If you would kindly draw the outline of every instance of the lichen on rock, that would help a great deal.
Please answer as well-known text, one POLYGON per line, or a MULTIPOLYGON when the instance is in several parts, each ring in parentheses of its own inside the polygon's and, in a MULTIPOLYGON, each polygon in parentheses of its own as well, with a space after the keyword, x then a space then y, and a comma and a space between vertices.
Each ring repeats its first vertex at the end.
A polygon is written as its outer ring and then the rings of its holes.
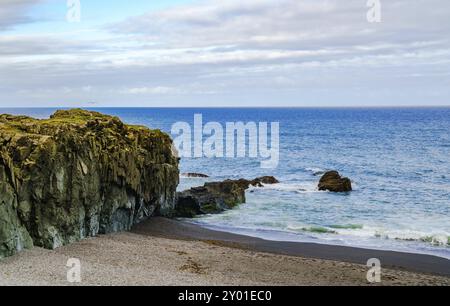
POLYGON ((172 141, 168 135, 158 130, 151 130, 145 127, 126 125, 117 118, 95 112, 77 109, 58 111, 48 119, 40 120, 22 116, 0 115, 0 258, 11 255, 23 249, 34 245, 52 249, 91 236, 130 229, 135 224, 155 214, 165 214, 173 209, 176 190, 179 180, 178 159, 172 152, 172 141))

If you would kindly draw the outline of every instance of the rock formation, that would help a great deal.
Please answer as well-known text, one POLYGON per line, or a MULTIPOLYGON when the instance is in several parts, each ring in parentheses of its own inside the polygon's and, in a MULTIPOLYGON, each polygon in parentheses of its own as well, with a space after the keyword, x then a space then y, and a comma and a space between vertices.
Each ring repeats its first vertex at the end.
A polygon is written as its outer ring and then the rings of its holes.
POLYGON ((209 176, 205 174, 197 173, 184 173, 181 175, 189 178, 209 178, 209 176))
POLYGON ((174 216, 191 218, 197 215, 219 213, 237 206, 246 202, 245 192, 250 186, 261 187, 265 184, 275 184, 279 181, 273 177, 262 177, 254 180, 247 180, 243 179, 239 180, 228 180, 221 182, 213 182, 207 183, 202 187, 196 187, 186 191, 177 193, 177 202, 175 206, 174 216))
POLYGON ((348 192, 352 191, 352 186, 351 181, 350 179, 345 177, 341 177, 339 173, 336 171, 329 171, 324 174, 320 180, 318 187, 320 191, 342 192, 348 192))
POLYGON ((23 249, 34 245, 52 249, 91 236, 130 229, 135 224, 155 214, 169 214, 173 209, 179 177, 178 160, 172 150, 172 141, 169 136, 160 131, 138 126, 125 125, 118 118, 81 110, 57 111, 50 119, 38 120, 23 116, 0 115, 0 258, 11 255, 23 249))
POLYGON ((255 187, 263 187, 264 184, 276 184, 280 183, 275 177, 271 176, 266 176, 258 178, 257 178, 249 182, 250 184, 251 185, 255 187))

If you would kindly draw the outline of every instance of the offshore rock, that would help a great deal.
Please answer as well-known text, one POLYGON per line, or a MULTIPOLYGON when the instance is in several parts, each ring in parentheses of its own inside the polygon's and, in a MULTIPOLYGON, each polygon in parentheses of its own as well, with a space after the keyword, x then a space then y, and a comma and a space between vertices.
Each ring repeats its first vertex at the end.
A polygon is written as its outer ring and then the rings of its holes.
POLYGON ((145 127, 126 125, 117 118, 98 113, 75 109, 77 110, 58 111, 48 119, 39 120, 23 116, 0 115, 0 258, 12 255, 17 252, 34 245, 51 249, 88 237, 130 229, 134 225, 155 214, 164 214, 173 210, 179 180, 178 159, 173 155, 171 138, 158 130, 151 130, 145 127))
POLYGON ((348 192, 352 191, 352 184, 350 179, 345 177, 341 177, 341 175, 336 171, 329 171, 324 174, 321 179, 319 183, 318 187, 320 191, 343 192, 348 192))

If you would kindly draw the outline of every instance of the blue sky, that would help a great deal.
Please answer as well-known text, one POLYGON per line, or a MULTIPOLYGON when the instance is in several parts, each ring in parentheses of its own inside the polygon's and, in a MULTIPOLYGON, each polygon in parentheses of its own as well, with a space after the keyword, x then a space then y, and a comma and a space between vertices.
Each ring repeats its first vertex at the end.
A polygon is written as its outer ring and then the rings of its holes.
POLYGON ((75 29, 100 27, 106 23, 119 22, 127 17, 136 16, 146 12, 170 8, 173 6, 191 2, 193 0, 169 0, 163 1, 159 0, 143 1, 104 0, 81 0, 82 23, 75 25, 66 21, 67 7, 67 1, 63 0, 48 0, 46 1, 39 1, 38 5, 33 5, 28 8, 27 15, 39 22, 25 23, 16 27, 16 33, 35 33, 44 31, 53 32, 69 31, 75 29))
POLYGON ((369 23, 366 16, 369 9, 365 0, 184 0, 155 1, 81 0, 81 22, 72 24, 66 21, 67 0, 2 0, 0 4, 0 107, 61 106, 70 107, 101 106, 369 106, 450 105, 450 2, 443 0, 381 0, 381 23, 369 23))

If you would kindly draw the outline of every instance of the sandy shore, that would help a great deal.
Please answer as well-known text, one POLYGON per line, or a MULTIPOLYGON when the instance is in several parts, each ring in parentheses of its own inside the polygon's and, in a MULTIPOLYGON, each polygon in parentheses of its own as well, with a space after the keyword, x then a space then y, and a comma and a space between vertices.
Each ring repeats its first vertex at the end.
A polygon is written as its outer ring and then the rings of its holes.
MULTIPOLYGON (((66 279, 67 270, 66 263, 69 258, 77 258, 81 260, 82 285, 367 285, 366 275, 368 268, 360 264, 333 260, 286 255, 280 253, 289 253, 281 244, 278 252, 266 253, 272 250, 261 250, 263 244, 247 237, 210 231, 188 224, 157 218, 140 225, 131 233, 120 233, 89 239, 52 251, 35 248, 6 259, 0 260, 0 285, 70 285, 66 279)), ((406 271, 404 267, 400 269, 382 269, 382 285, 450 285, 450 277, 406 271)), ((434 267, 440 266, 447 274, 445 262, 438 261, 434 267)), ((432 262, 434 257, 426 257, 432 262)))
POLYGON ((162 218, 156 218, 149 222, 145 222, 135 227, 133 232, 143 235, 157 236, 166 238, 192 240, 212 241, 217 244, 224 246, 261 252, 307 258, 320 259, 361 264, 365 266, 369 258, 376 258, 381 261, 383 267, 395 269, 450 277, 450 260, 436 256, 377 250, 365 249, 352 247, 328 245, 311 243, 287 242, 269 241, 257 238, 206 229, 195 224, 162 218))

